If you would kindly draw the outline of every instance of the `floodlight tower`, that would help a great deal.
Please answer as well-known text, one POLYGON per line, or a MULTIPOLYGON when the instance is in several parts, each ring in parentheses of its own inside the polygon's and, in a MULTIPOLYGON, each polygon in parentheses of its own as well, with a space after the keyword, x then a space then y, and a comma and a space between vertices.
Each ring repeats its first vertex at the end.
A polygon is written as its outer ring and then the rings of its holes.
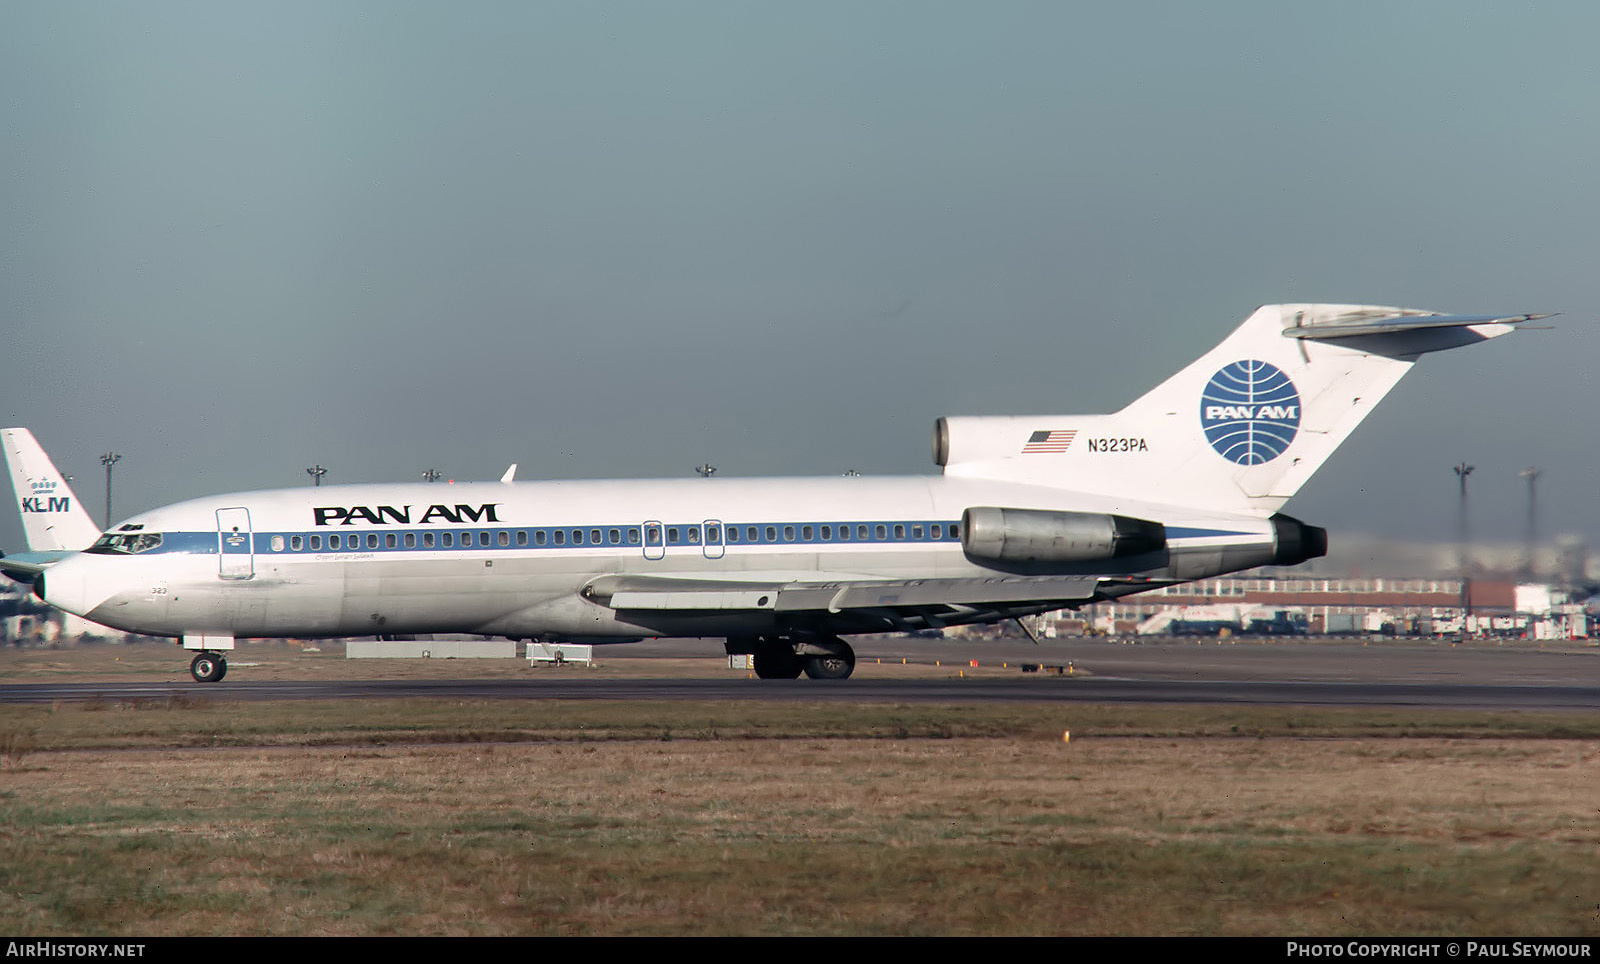
POLYGON ((1527 480, 1528 498, 1526 533, 1525 559, 1523 570, 1525 576, 1532 577, 1536 567, 1535 562, 1537 539, 1537 505, 1536 492, 1537 482, 1543 471, 1535 466, 1519 471, 1519 476, 1527 480))
POLYGON ((121 456, 113 452, 108 452, 101 457, 101 462, 106 472, 106 500, 105 525, 109 530, 112 519, 112 468, 116 462, 120 460, 121 456))
POLYGON ((1476 468, 1463 462, 1452 468, 1458 478, 1459 492, 1458 536, 1459 542, 1459 571, 1461 582, 1461 606, 1463 614, 1462 635, 1465 636, 1471 612, 1470 601, 1470 582, 1468 570, 1468 524, 1467 501, 1467 478, 1476 468))

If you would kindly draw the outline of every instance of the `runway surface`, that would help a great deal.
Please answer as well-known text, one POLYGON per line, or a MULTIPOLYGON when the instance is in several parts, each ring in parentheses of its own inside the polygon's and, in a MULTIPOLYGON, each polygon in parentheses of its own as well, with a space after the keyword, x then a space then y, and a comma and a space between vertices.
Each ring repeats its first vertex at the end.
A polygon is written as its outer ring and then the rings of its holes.
MULTIPOLYGON (((708 656, 708 643, 691 641, 653 642, 606 648, 601 654, 611 664, 628 660, 631 678, 593 678, 563 671, 536 677, 362 680, 363 660, 337 663, 344 677, 299 681, 252 681, 244 670, 215 685, 189 682, 0 682, 0 703, 50 703, 55 701, 165 699, 178 695, 224 701, 443 698, 447 699, 906 702, 1089 702, 1159 704, 1233 704, 1576 711, 1600 711, 1600 651, 1582 646, 1550 651, 1527 647, 1451 646, 1447 644, 1191 643, 1127 644, 1103 641, 974 643, 885 638, 859 642, 857 675, 849 681, 767 681, 744 678, 651 678, 650 659, 708 656), (949 670, 932 678, 895 677, 901 658, 927 667, 937 660, 949 670), (986 670, 963 678, 956 675, 969 659, 978 659, 986 670), (1019 663, 1043 664, 1039 672, 1021 672, 1019 663)), ((474 661, 459 661, 461 678, 472 675, 474 661)))

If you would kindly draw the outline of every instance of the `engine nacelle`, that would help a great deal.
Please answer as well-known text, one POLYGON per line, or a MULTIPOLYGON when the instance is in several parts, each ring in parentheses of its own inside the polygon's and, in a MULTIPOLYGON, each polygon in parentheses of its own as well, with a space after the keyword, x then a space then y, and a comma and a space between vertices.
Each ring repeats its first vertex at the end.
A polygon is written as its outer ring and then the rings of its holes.
POLYGON ((1207 546, 1174 550, 1167 575, 1180 579, 1199 579, 1266 565, 1291 566, 1325 555, 1327 550, 1327 534, 1324 528, 1308 525, 1292 517, 1279 513, 1271 517, 1272 539, 1268 541, 1221 546, 1207 546))
POLYGON ((947 468, 957 464, 988 461, 1016 457, 1021 446, 1017 439, 1024 438, 1037 426, 1039 419, 1035 417, 1024 418, 1009 416, 940 417, 934 424, 933 458, 936 465, 947 468))
POLYGON ((1161 550, 1166 547, 1166 529, 1162 523, 1110 514, 994 507, 969 507, 963 514, 962 540, 965 553, 976 561, 1026 564, 1076 563, 1122 558, 1161 550))

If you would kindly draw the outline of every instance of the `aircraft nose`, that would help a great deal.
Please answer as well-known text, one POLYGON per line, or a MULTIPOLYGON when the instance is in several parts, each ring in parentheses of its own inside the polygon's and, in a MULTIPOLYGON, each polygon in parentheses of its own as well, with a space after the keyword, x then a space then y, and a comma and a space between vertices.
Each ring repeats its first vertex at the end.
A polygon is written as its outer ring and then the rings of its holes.
POLYGON ((95 591, 94 583, 99 583, 105 580, 90 580, 96 568, 81 556, 73 556, 50 568, 48 575, 42 574, 34 580, 33 591, 40 599, 52 606, 80 616, 87 616, 92 609, 105 601, 108 591, 95 591))

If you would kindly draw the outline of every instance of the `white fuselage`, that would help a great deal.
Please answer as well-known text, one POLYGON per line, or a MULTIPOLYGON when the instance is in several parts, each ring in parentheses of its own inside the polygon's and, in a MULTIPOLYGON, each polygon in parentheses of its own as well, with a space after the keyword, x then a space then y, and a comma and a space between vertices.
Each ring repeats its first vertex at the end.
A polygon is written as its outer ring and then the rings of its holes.
POLYGON ((958 578, 1003 574, 1009 570, 976 563, 964 551, 960 528, 966 508, 993 505, 1134 515, 1166 524, 1169 550, 1124 561, 1100 560, 1075 571, 1166 579, 1210 575, 1210 569, 1173 570, 1174 560, 1221 549, 1272 544, 1269 520, 1150 505, 1032 485, 945 477, 850 478, 728 479, 329 486, 232 494, 187 501, 136 516, 114 528, 120 548, 80 552, 47 571, 42 595, 51 604, 124 631, 171 636, 214 634, 243 638, 464 633, 533 637, 731 636, 779 631, 769 610, 619 612, 584 594, 596 578, 616 574, 761 583, 958 578))

